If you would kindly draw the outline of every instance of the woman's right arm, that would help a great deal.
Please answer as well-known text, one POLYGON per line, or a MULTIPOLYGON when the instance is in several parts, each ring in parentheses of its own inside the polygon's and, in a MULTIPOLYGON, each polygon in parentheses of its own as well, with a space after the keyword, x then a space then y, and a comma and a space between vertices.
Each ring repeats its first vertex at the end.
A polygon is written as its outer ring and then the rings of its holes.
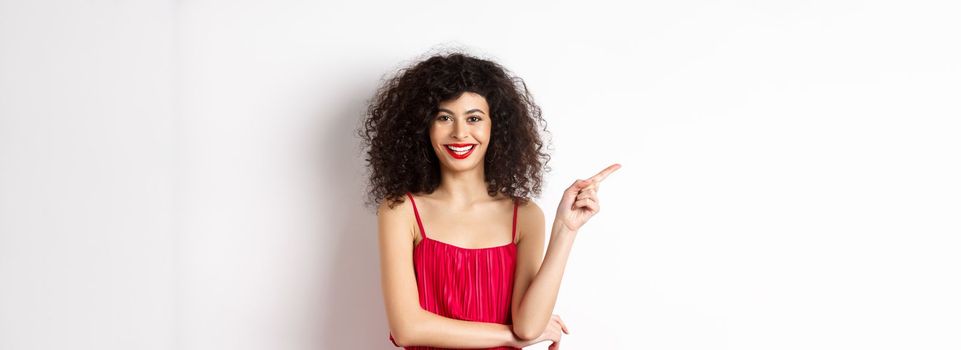
POLYGON ((413 265, 412 251, 414 247, 411 221, 407 214, 414 215, 408 200, 392 209, 388 208, 385 200, 378 209, 378 223, 381 275, 381 282, 390 331, 398 346, 427 346, 449 348, 485 348, 503 346, 523 347, 533 343, 516 338, 510 326, 496 323, 474 322, 448 318, 426 311, 420 306, 413 265))

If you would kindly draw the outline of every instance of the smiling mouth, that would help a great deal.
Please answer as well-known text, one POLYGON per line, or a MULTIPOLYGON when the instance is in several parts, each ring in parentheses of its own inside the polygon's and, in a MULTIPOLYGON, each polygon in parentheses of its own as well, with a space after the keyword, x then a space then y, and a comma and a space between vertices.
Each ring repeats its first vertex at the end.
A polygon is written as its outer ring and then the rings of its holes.
POLYGON ((448 144, 444 145, 445 149, 450 155, 456 159, 464 159, 468 157, 476 147, 476 144, 448 144))

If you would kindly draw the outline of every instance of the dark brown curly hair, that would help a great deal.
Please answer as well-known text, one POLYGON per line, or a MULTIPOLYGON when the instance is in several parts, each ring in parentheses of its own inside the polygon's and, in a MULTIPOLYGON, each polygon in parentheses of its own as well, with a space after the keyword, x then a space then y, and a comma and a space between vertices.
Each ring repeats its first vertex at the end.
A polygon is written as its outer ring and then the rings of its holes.
POLYGON ((385 80, 369 103, 363 124, 358 132, 363 141, 367 156, 369 179, 366 204, 375 206, 387 199, 390 209, 403 202, 406 193, 433 192, 440 184, 440 163, 430 144, 429 128, 441 102, 458 98, 463 92, 474 92, 486 98, 492 122, 491 138, 484 162, 488 195, 494 197, 500 192, 522 203, 540 195, 544 171, 551 171, 547 163, 550 159, 538 128, 549 134, 539 106, 535 102, 524 81, 497 63, 458 52, 435 55, 401 69, 393 76, 385 80))

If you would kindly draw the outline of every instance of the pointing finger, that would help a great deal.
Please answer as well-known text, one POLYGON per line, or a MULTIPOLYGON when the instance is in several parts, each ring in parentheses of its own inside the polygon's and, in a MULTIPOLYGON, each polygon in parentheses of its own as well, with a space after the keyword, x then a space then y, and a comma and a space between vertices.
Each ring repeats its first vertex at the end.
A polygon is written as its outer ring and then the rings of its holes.
POLYGON ((621 164, 616 163, 610 166, 609 166, 597 174, 591 177, 589 180, 598 183, 603 180, 609 175, 621 167, 621 164))

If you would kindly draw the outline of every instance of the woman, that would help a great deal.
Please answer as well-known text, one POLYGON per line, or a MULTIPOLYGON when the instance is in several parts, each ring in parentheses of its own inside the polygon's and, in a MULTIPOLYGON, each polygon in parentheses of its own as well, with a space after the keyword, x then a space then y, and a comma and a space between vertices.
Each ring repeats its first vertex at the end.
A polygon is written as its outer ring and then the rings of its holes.
POLYGON ((599 210, 597 191, 600 181, 621 166, 616 163, 587 180, 577 180, 565 191, 552 226, 549 246, 544 257, 545 221, 542 209, 529 198, 540 194, 543 170, 550 157, 542 151, 543 145, 536 126, 545 122, 522 80, 512 76, 497 63, 461 54, 435 55, 400 71, 380 88, 369 107, 361 135, 366 143, 370 173, 369 202, 377 202, 382 285, 391 341, 408 349, 467 348, 492 348, 515 349, 543 341, 552 341, 551 350, 559 347, 561 334, 568 331, 559 316, 552 314, 566 261, 578 230, 599 210))

